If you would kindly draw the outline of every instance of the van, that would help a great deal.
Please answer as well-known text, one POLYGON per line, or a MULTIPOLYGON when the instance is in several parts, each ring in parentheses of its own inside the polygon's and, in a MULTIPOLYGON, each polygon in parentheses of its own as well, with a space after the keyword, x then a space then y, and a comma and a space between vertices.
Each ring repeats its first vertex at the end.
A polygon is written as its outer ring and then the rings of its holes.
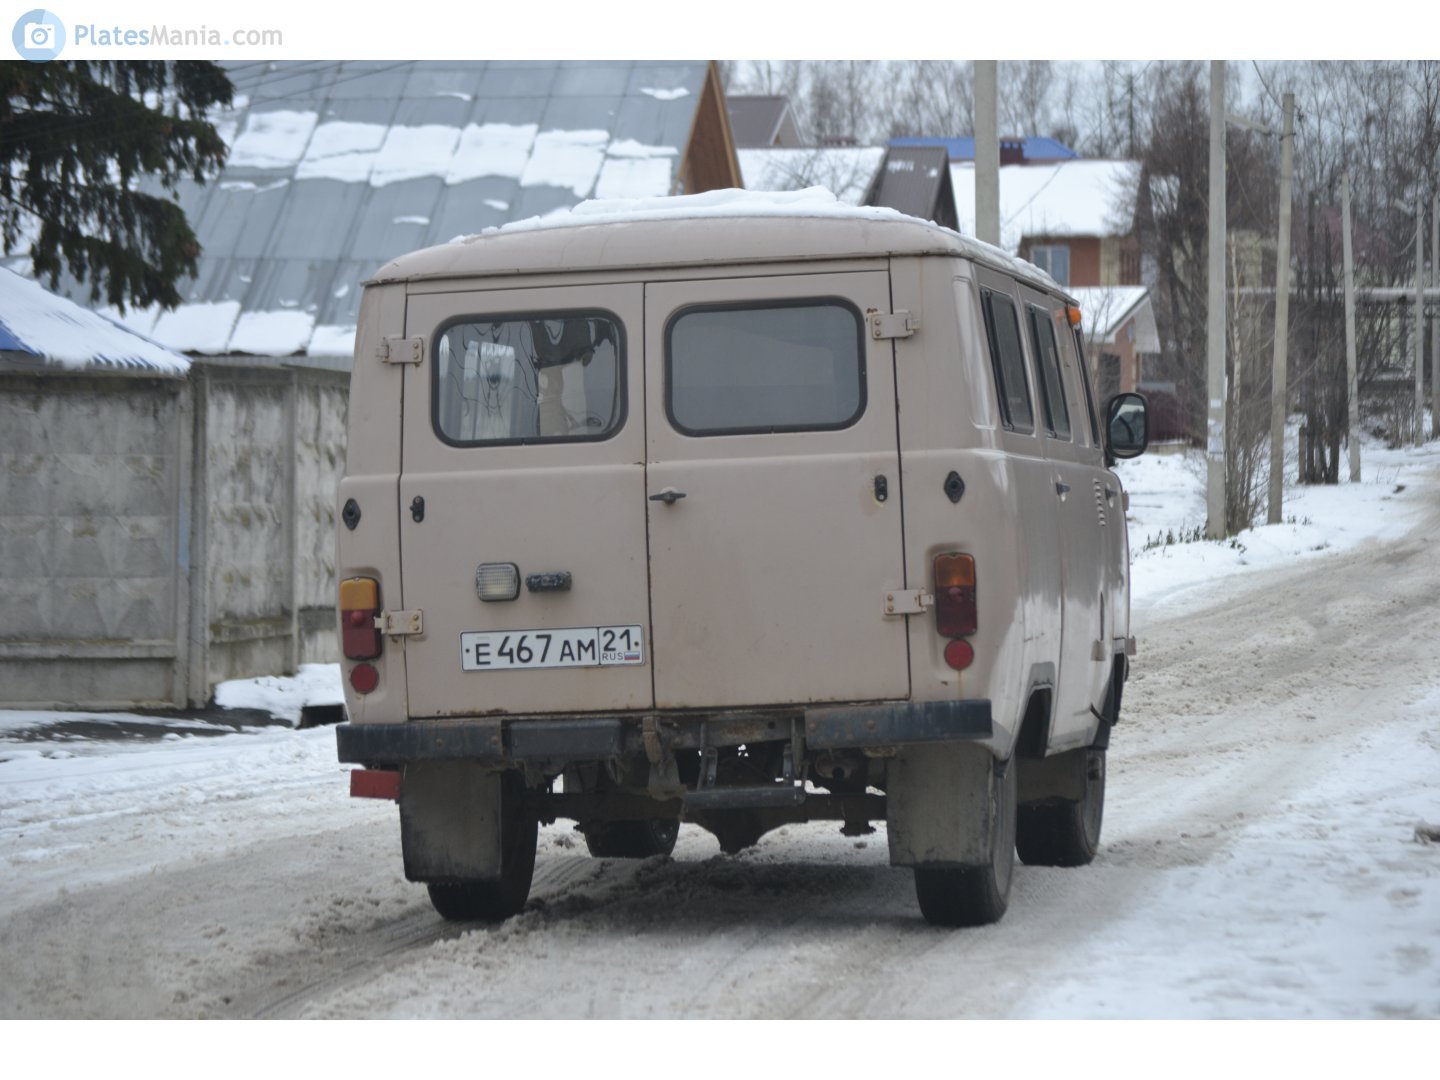
POLYGON ((539 823, 571 818, 597 858, 669 855, 682 821, 702 826, 731 854, 783 824, 829 819, 857 835, 884 821, 892 865, 912 868, 922 916, 942 926, 991 923, 1006 911, 1015 855, 1031 865, 1086 864, 1100 839, 1107 750, 1135 643, 1130 636, 1125 494, 1109 465, 1146 448, 1144 399, 1124 393, 1097 411, 1081 354, 1079 308, 1045 273, 994 248, 890 210, 845 208, 826 193, 779 196, 735 192, 582 207, 400 257, 365 284, 352 379, 347 466, 339 492, 338 601, 348 722, 337 728, 340 760, 355 764, 351 793, 398 800, 404 867, 446 919, 500 920, 520 911, 529 895, 539 823))

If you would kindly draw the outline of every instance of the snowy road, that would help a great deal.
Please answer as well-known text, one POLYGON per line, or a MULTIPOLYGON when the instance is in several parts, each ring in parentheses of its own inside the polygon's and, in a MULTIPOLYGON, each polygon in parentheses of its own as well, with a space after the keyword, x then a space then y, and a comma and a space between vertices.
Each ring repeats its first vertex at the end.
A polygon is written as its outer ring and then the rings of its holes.
POLYGON ((883 832, 855 840, 830 823, 782 829, 738 857, 722 856, 710 835, 686 825, 672 861, 592 860, 567 821, 543 830, 535 886, 526 912, 495 929, 455 929, 432 913, 423 889, 402 880, 394 806, 347 799, 344 771, 334 762, 333 731, 273 730, 63 757, 14 757, 1 763, 0 1017, 1440 1017, 1440 845, 1417 842, 1416 824, 1440 822, 1439 509, 1433 496, 1440 474, 1432 465, 1403 534, 1281 568, 1202 581, 1136 608, 1141 649, 1112 747, 1102 853, 1088 869, 1018 868, 1009 913, 996 927, 955 931, 927 927, 918 917, 910 873, 888 867, 883 832))

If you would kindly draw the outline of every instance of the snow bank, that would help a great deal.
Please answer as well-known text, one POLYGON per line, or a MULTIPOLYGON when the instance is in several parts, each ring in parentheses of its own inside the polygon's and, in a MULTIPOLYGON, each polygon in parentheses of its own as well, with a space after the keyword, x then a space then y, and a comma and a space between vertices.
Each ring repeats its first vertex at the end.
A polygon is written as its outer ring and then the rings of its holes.
POLYGON ((1206 522, 1205 459, 1198 450, 1176 455, 1151 452, 1115 467, 1131 500, 1128 521, 1132 560, 1132 606, 1138 616, 1202 601, 1204 593, 1222 578, 1285 566, 1324 554, 1352 549, 1362 544, 1393 539, 1408 531, 1426 504, 1420 496, 1420 478, 1440 463, 1440 445, 1391 450, 1369 441, 1362 449, 1362 482, 1304 486, 1290 481, 1283 494, 1281 524, 1255 526, 1228 540, 1186 540, 1206 522))
POLYGON ((215 705, 229 709, 251 709, 267 712, 276 717, 298 723, 302 708, 307 705, 336 704, 343 702, 343 692, 338 664, 305 664, 294 677, 271 676, 223 682, 215 688, 215 705))

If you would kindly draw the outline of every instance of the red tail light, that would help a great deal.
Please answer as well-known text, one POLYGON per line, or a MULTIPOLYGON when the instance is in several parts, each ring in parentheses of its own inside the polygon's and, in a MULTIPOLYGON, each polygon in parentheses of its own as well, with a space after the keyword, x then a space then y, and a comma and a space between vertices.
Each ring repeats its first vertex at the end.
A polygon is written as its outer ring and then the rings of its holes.
POLYGON ((952 638, 964 637, 975 633, 978 625, 975 569, 973 556, 957 553, 945 553, 934 559, 934 577, 936 630, 942 636, 952 638))
POLYGON ((339 585, 339 606, 343 656, 352 660, 370 660, 380 655, 383 641, 381 632, 376 626, 376 619, 381 613, 378 595, 378 583, 372 579, 359 577, 343 580, 339 585))

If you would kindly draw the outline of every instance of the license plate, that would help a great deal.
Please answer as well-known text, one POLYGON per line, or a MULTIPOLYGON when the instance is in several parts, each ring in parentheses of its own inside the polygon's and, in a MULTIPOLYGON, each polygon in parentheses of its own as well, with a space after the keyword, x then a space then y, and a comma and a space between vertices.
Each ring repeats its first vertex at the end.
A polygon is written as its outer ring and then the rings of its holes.
POLYGON ((473 671, 607 666, 635 666, 644 664, 642 627, 637 625, 479 632, 463 632, 460 637, 462 670, 473 671))

